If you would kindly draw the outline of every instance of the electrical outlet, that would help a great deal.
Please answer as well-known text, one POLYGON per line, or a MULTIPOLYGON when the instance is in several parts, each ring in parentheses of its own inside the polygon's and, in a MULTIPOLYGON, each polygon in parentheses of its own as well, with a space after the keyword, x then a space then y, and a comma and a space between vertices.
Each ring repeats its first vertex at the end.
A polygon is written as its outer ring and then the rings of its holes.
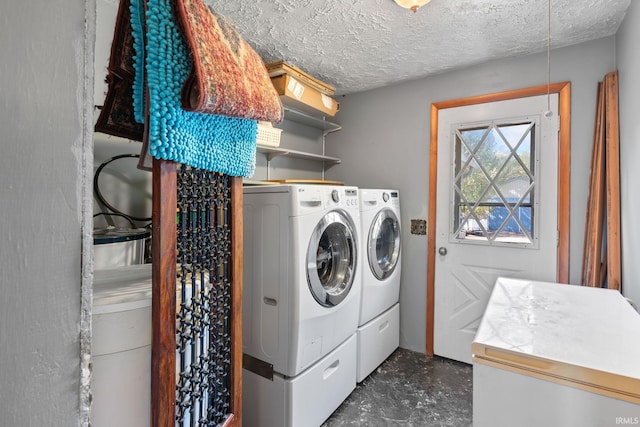
POLYGON ((420 235, 426 235, 427 225, 426 220, 420 219, 411 219, 411 231, 410 229, 411 234, 420 235))

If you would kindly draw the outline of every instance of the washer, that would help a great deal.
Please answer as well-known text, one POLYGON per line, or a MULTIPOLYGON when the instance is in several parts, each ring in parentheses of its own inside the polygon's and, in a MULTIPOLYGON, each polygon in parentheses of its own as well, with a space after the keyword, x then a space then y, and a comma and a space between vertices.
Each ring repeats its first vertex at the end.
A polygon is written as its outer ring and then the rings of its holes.
POLYGON ((360 189, 361 238, 362 256, 362 286, 361 305, 358 326, 358 365, 357 382, 361 382, 399 346, 399 295, 401 271, 401 228, 399 191, 384 189, 360 189))
POLYGON ((305 185, 264 185, 244 188, 243 346, 245 371, 243 377, 244 420, 251 426, 296 425, 320 425, 356 387, 356 341, 361 291, 361 272, 359 264, 360 224, 358 188, 346 186, 305 185))

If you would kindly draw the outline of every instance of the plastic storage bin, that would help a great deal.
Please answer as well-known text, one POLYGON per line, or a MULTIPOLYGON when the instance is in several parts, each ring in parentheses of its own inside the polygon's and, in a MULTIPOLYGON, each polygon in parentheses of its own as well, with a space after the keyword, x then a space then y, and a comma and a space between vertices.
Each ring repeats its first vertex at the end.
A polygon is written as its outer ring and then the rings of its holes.
POLYGON ((104 427, 108 426, 129 427, 149 426, 150 420, 151 323, 151 263, 120 268, 96 271, 94 279, 94 297, 92 318, 93 324, 92 347, 93 358, 92 387, 93 402, 91 413, 91 426, 96 427, 104 427))

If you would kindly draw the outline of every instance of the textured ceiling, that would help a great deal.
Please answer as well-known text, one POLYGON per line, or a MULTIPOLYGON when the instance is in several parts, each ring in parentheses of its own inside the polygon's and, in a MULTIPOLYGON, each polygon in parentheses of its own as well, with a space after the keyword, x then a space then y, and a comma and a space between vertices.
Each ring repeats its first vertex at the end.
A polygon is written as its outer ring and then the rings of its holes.
MULTIPOLYGON (((349 94, 464 67, 494 59, 547 51, 548 0, 433 0, 415 13, 397 6, 392 0, 258 0, 248 1, 204 0, 212 9, 235 22, 244 38, 262 57, 265 62, 283 60, 336 87, 336 94, 349 94)), ((622 20, 631 0, 551 0, 551 43, 553 49, 615 34, 622 20)))

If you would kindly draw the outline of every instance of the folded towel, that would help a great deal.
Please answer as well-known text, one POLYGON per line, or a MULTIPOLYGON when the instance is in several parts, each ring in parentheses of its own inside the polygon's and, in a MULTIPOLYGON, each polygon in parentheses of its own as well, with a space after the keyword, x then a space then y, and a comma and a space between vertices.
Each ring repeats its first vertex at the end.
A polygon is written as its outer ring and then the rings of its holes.
POLYGON ((132 107, 134 76, 135 71, 133 63, 134 42, 132 36, 130 16, 129 0, 121 0, 118 10, 110 54, 107 77, 108 89, 104 104, 100 109, 100 113, 95 126, 95 131, 139 141, 142 141, 144 128, 134 117, 134 111, 132 107))
MULTIPOLYGON (((189 112, 181 108, 180 97, 181 88, 192 66, 188 51, 172 14, 171 0, 148 0, 146 6, 146 34, 140 26, 134 25, 133 29, 136 46, 146 38, 145 52, 145 68, 147 80, 149 120, 147 124, 149 153, 155 158, 175 161, 206 170, 221 172, 228 175, 249 177, 253 175, 255 164, 257 121, 248 119, 208 114, 189 112)), ((132 0, 132 10, 140 10, 142 0, 132 0)), ((132 13, 132 19, 137 14, 132 13)))
POLYGON ((271 83, 266 67, 260 58, 247 42, 243 40, 232 22, 211 10, 202 0, 174 0, 174 16, 187 44, 193 59, 192 67, 182 92, 182 105, 186 110, 195 111, 281 123, 283 117, 283 108, 278 94, 271 83))

